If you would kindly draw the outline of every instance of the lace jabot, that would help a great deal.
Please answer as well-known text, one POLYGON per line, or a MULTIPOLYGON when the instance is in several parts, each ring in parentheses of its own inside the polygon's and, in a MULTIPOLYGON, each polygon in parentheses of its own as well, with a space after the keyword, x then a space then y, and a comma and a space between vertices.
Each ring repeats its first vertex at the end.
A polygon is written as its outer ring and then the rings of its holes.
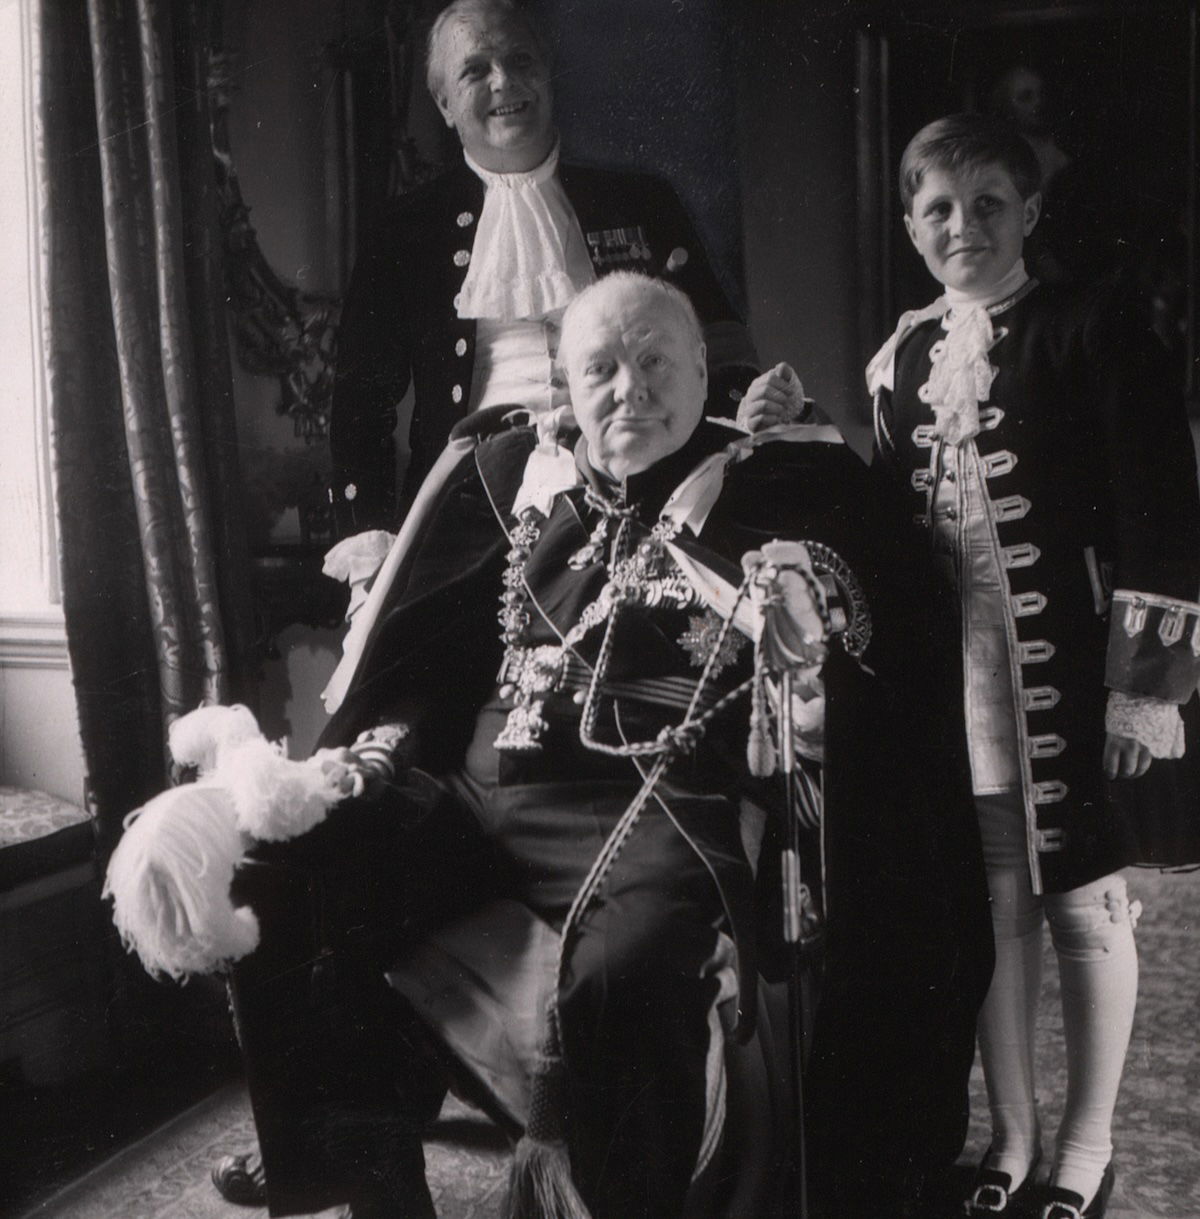
POLYGON ((980 429, 979 403, 988 399, 994 372, 988 356, 994 340, 993 326, 985 308, 973 306, 952 311, 943 319, 944 337, 935 342, 930 351, 931 368, 929 378, 918 390, 918 397, 932 408, 935 418, 934 431, 949 444, 957 445, 977 435, 980 429))
POLYGON ((497 173, 486 170, 464 152, 467 164, 485 184, 485 195, 468 269, 456 308, 460 317, 513 321, 524 318, 540 318, 565 305, 595 277, 575 215, 557 177, 558 151, 557 144, 542 164, 525 173, 497 173))
POLYGON ((949 308, 941 320, 945 337, 937 341, 930 350, 931 368, 928 380, 918 389, 918 396, 933 409, 935 419, 934 430, 947 444, 959 445, 979 433, 979 404, 988 400, 995 372, 988 353, 1004 332, 997 334, 991 318, 1030 281, 1023 260, 1019 259, 1000 281, 977 293, 965 293, 948 287, 944 298, 949 308))

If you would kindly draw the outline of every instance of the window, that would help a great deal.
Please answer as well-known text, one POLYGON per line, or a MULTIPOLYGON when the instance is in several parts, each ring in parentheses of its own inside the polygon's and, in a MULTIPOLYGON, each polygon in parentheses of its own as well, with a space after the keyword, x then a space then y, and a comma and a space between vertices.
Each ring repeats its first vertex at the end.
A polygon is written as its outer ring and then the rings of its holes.
POLYGON ((0 349, 4 354, 4 376, 0 380, 0 593, 0 659, 8 660, 8 643, 23 636, 61 633, 61 618, 48 429, 40 345, 40 272, 33 148, 33 66, 35 59, 32 6, 24 0, 0 0, 0 235, 0 284, 0 349))

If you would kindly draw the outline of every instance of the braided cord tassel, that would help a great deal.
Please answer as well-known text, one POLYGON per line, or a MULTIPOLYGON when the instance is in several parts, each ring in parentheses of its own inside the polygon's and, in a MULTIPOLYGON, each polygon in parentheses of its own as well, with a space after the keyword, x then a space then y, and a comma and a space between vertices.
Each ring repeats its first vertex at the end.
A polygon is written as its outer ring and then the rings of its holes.
POLYGON ((767 674, 760 646, 756 644, 754 662, 755 666, 751 689, 752 698, 747 747, 747 759, 749 770, 754 777, 764 778, 774 774, 777 768, 777 752, 774 745, 765 687, 767 674))
POLYGON ((590 1219, 589 1212, 573 1180, 566 1141, 565 1118, 567 1110, 565 1091, 565 1073, 556 1001, 552 997, 547 1006, 545 1035, 534 1070, 529 1117, 525 1132, 514 1151, 506 1210, 506 1219, 590 1219))
POLYGON ((782 769, 791 774, 790 758, 793 744, 790 727, 784 728, 782 721, 791 719, 790 695, 779 708, 778 722, 773 723, 767 685, 771 678, 808 671, 815 673, 824 659, 827 640, 831 632, 829 612, 805 544, 774 541, 743 557, 743 567, 756 605, 762 617, 762 630, 755 644, 750 725, 747 747, 747 763, 752 774, 765 779, 780 769, 780 753, 785 760, 782 769), (796 582, 789 597, 783 582, 785 574, 796 582))

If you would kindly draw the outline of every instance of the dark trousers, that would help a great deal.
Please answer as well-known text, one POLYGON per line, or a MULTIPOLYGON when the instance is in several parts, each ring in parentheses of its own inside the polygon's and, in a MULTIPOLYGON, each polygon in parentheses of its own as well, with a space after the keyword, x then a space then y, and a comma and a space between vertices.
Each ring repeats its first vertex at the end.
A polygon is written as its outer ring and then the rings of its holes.
MULTIPOLYGON (((244 1049, 267 1047, 280 1068, 257 1073, 270 1087, 264 1104, 255 1103, 273 1214, 296 1213, 311 1196, 325 1199, 368 1178, 399 1197, 410 1187, 370 1164, 382 1154, 419 1171, 419 1126, 437 1095, 436 1061, 394 997, 382 993, 382 968, 423 931, 502 896, 516 898, 557 929, 605 839, 637 788, 636 779, 501 786, 457 775, 423 791, 421 812, 386 800, 367 812, 350 806, 337 810, 312 842, 301 840, 273 851, 273 863, 318 877, 305 899, 320 912, 311 929, 324 943, 306 957, 309 968, 272 970, 276 991, 291 977, 293 1009, 281 1029, 291 1046, 273 1040, 260 976, 255 1033, 243 1038, 244 1049), (272 1155, 271 1133, 291 1145, 272 1155), (311 1146, 312 1154, 297 1154, 297 1142, 311 1146)), ((559 1001, 569 1105, 567 1126, 573 1173, 594 1219, 666 1219, 681 1214, 703 1135, 710 1011, 718 982, 707 970, 726 916, 711 864, 696 851, 657 801, 652 800, 569 940, 559 1001)), ((703 799, 706 833, 730 867, 744 866, 734 806, 721 799, 703 799)), ((247 1053, 253 1100, 257 1075, 247 1053)))
MULTIPOLYGON (((709 1013, 719 985, 710 970, 725 912, 710 868, 658 801, 652 799, 600 888, 570 932, 559 995, 559 1015, 567 1073, 568 1135, 574 1178, 595 1219, 664 1219, 681 1214, 699 1151, 705 1116, 705 1065, 710 1042, 709 1013)), ((514 896, 560 931, 568 909, 607 836, 637 789, 630 781, 493 786, 464 778, 453 783, 457 795, 475 818, 514 896)), ((725 801, 704 799, 706 822, 728 852, 740 854, 736 810, 725 801)), ((677 812, 688 799, 664 785, 665 802, 677 812)))

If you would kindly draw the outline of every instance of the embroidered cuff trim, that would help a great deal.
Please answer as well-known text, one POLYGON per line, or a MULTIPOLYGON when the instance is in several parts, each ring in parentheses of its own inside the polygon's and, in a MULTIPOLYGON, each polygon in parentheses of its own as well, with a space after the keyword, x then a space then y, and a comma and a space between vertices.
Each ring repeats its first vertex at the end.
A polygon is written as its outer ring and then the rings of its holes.
POLYGON ((1151 609, 1160 610, 1157 633, 1164 647, 1172 647, 1184 634, 1191 620, 1190 644, 1193 655, 1200 656, 1200 603, 1125 589, 1118 589, 1113 593, 1114 621, 1120 621, 1128 638, 1135 638, 1145 630, 1151 609))
POLYGON ((370 728, 359 735, 350 749, 358 758, 363 767, 388 780, 395 777, 400 754, 410 736, 410 729, 406 724, 386 723, 370 728))

